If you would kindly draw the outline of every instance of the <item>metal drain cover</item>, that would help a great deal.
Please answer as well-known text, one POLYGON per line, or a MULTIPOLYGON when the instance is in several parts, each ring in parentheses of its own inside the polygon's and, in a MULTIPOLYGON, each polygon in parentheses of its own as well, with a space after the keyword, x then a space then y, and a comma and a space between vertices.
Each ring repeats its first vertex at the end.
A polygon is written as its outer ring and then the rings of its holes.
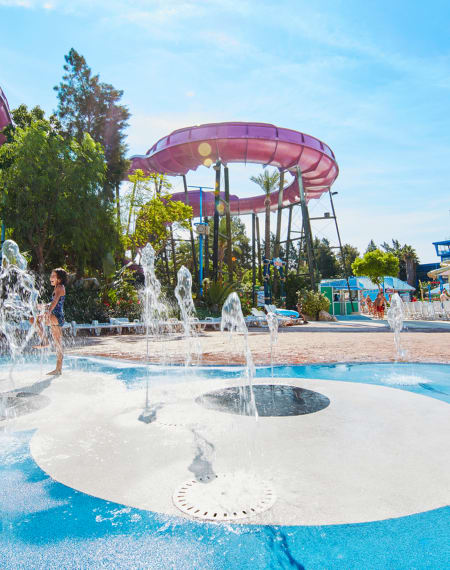
MULTIPOLYGON (((308 414, 320 411, 330 405, 330 399, 324 395, 314 391, 290 385, 253 385, 253 393, 259 417, 270 417, 293 416, 308 414)), ((205 408, 233 414, 246 415, 253 415, 253 409, 248 404, 251 400, 249 387, 233 386, 210 392, 196 398, 195 402, 205 408)))
POLYGON ((221 473, 208 475, 187 481, 177 488, 173 496, 173 501, 176 507, 189 516, 199 519, 217 521, 230 521, 254 516, 271 508, 276 500, 276 494, 268 483, 251 474, 243 472, 221 473))

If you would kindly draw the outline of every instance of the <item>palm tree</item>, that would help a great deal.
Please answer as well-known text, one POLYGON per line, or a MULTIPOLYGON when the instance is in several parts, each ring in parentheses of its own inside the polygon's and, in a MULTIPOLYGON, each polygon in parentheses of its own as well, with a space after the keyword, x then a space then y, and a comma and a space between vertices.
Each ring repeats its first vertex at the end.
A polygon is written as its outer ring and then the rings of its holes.
POLYGON ((408 284, 415 287, 416 277, 416 264, 418 263, 419 259, 415 250, 412 246, 405 244, 401 250, 401 258, 405 263, 407 279, 408 284))
POLYGON ((268 170, 264 170, 264 172, 256 177, 252 176, 250 180, 255 183, 263 189, 266 195, 265 204, 265 258, 269 260, 271 255, 270 248, 270 194, 278 188, 280 177, 279 171, 275 170, 271 172, 268 170))
POLYGON ((411 286, 415 286, 416 276, 416 264, 418 263, 419 259, 415 250, 412 246, 406 244, 402 246, 398 239, 392 239, 392 246, 385 242, 381 246, 386 252, 394 254, 400 261, 399 274, 400 279, 405 279, 411 286))

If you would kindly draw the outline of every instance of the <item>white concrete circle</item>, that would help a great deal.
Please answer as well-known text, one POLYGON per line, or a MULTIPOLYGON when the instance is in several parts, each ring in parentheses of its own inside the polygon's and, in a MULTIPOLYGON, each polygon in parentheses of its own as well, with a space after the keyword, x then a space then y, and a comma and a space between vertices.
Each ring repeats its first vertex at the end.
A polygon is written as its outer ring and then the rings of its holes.
MULTIPOLYGON (((104 499, 135 507, 172 515, 181 514, 172 501, 173 492, 184 481, 197 478, 206 468, 218 473, 248 472, 275 488, 278 499, 271 509, 247 520, 252 523, 298 525, 319 525, 363 522, 403 516, 444 506, 449 502, 448 474, 450 470, 448 435, 450 431, 449 407, 445 402, 390 387, 322 380, 285 378, 274 381, 321 392, 331 400, 330 406, 318 412, 302 416, 254 418, 212 411, 195 404, 195 398, 211 390, 236 385, 236 378, 180 381, 181 371, 150 388, 150 402, 157 406, 157 421, 149 424, 138 421, 145 401, 145 390, 129 390, 111 375, 74 371, 66 373, 44 391, 52 401, 46 409, 15 420, 18 429, 38 429, 31 442, 31 452, 38 465, 56 480, 76 489, 104 499), (162 424, 181 424, 177 430, 162 424)), ((273 383, 274 379, 258 379, 258 383, 273 383)))
POLYGON ((271 486, 266 482, 261 480, 252 473, 241 472, 229 473, 208 474, 186 481, 176 489, 173 495, 174 505, 184 513, 190 517, 206 520, 217 521, 230 521, 252 517, 271 508, 276 500, 276 495, 271 486))

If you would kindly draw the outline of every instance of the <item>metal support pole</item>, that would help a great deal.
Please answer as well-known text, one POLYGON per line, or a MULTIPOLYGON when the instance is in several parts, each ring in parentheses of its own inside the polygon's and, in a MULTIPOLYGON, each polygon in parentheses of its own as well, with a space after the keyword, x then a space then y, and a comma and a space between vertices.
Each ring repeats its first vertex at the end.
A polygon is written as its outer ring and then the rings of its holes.
MULTIPOLYGON (((192 218, 190 221, 190 237, 192 254, 194 271, 194 275, 198 278, 199 275, 197 267, 197 256, 195 247, 195 243, 192 225, 192 218)), ((186 176, 182 174, 185 196, 185 204, 189 206, 189 197, 186 176)), ((199 290, 201 287, 201 283, 199 283, 199 290)))
POLYGON ((314 255, 312 241, 312 235, 309 218, 309 214, 305 196, 302 178, 302 173, 300 167, 297 166, 297 180, 299 188, 300 202, 302 210, 303 226, 305 237, 310 279, 312 288, 314 291, 316 287, 314 255))
MULTIPOLYGON (((280 171, 279 184, 278 199, 277 210, 277 220, 275 240, 274 247, 274 251, 273 255, 274 259, 279 257, 280 253, 280 244, 281 234, 282 218, 283 208, 282 210, 283 198, 284 176, 284 171, 282 170, 280 171)), ((279 292, 279 282, 281 278, 281 274, 277 271, 274 270, 273 289, 273 293, 276 298, 279 292)))
POLYGON ((261 255, 261 242, 260 237, 259 218, 257 214, 255 214, 255 221, 256 233, 257 247, 258 269, 258 278, 260 283, 260 285, 263 281, 262 262, 261 255))
POLYGON ((162 254, 166 270, 168 282, 169 287, 171 287, 171 282, 169 266, 167 252, 167 245, 166 245, 163 250, 162 254))
POLYGON ((344 270, 344 274, 346 281, 349 294, 349 298, 351 306, 351 311, 354 312, 354 307, 352 299, 351 290, 348 275, 346 260, 343 249, 340 234, 336 216, 332 194, 331 189, 329 189, 330 205, 331 203, 332 212, 335 223, 338 240, 344 270))
POLYGON ((252 216, 252 306, 256 306, 256 273, 255 252, 255 244, 256 222, 256 215, 253 211, 252 216))
POLYGON ((215 179, 214 200, 214 222, 213 245, 213 281, 216 282, 218 278, 218 260, 219 238, 219 227, 220 219, 219 215, 220 193, 221 162, 218 160, 215 165, 214 168, 216 175, 215 179))
POLYGON ((285 258, 286 266, 285 264, 286 270, 285 268, 286 277, 287 277, 289 270, 289 258, 290 254, 291 238, 291 233, 292 217, 293 205, 292 203, 289 207, 288 224, 287 234, 286 247, 286 253, 285 258))
POLYGON ((300 273, 300 269, 302 260, 303 245, 304 239, 303 218, 302 220, 302 225, 301 234, 299 238, 298 256, 297 269, 297 275, 301 274, 300 273))
POLYGON ((264 301, 266 305, 268 305, 272 304, 272 295, 270 285, 270 268, 271 264, 270 260, 265 257, 264 258, 264 301))
POLYGON ((174 275, 174 283, 177 283, 177 271, 176 254, 174 237, 173 232, 173 226, 171 223, 170 227, 171 245, 172 256, 174 275))
MULTIPOLYGON (((200 296, 203 297, 203 235, 201 232, 199 235, 199 272, 198 276, 199 282, 199 288, 200 296)), ((203 221, 202 216, 202 188, 199 189, 199 205, 200 223, 204 222, 203 221)))
POLYGON ((227 246, 227 257, 228 275, 228 279, 230 283, 233 281, 233 274, 232 235, 231 224, 230 203, 229 180, 229 173, 228 168, 225 164, 224 169, 224 174, 225 196, 226 207, 225 211, 226 215, 226 224, 227 246))
MULTIPOLYGON (((204 256, 204 278, 209 278, 209 235, 205 233, 205 238, 204 245, 205 249, 204 256)), ((208 218, 206 215, 203 220, 208 224, 208 218)))
POLYGON ((284 172, 283 169, 280 173, 279 184, 278 201, 277 218, 276 235, 274 247, 274 258, 279 257, 280 247, 281 232, 282 216, 283 192, 284 182, 284 172))

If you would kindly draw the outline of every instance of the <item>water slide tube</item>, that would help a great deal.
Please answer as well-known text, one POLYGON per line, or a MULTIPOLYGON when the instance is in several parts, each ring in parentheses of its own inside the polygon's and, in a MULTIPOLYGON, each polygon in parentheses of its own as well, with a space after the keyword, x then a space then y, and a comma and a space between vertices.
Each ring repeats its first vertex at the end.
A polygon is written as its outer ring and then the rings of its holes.
MULTIPOLYGON (((297 177, 297 166, 301 171, 306 200, 319 197, 330 188, 338 175, 338 166, 333 152, 325 143, 307 134, 265 123, 227 122, 206 124, 179 129, 155 143, 145 155, 138 155, 131 157, 130 174, 139 168, 146 173, 155 172, 171 176, 184 175, 202 165, 209 167, 219 160, 226 165, 233 163, 253 163, 276 167, 290 172, 295 176, 293 182, 284 188, 282 206, 299 203, 300 198, 297 177)), ((265 194, 246 198, 240 198, 236 195, 230 195, 230 208, 233 215, 265 212, 265 194)), ((211 216, 214 212, 214 192, 203 192, 203 215, 211 216)), ((198 217, 200 210, 200 191, 189 191, 188 198, 194 217, 198 217)), ((278 209, 278 191, 271 193, 271 210, 278 209)), ((172 194, 174 200, 186 201, 185 192, 172 194)))
MULTIPOLYGON (((12 122, 9 107, 8 102, 1 88, 0 89, 0 132, 5 127, 12 122)), ((0 133, 0 145, 4 143, 5 139, 4 135, 0 133)))
POLYGON ((450 278, 450 261, 444 261, 446 262, 441 262, 440 266, 441 267, 436 269, 432 270, 427 273, 427 276, 434 279, 437 277, 442 276, 446 276, 450 278))

